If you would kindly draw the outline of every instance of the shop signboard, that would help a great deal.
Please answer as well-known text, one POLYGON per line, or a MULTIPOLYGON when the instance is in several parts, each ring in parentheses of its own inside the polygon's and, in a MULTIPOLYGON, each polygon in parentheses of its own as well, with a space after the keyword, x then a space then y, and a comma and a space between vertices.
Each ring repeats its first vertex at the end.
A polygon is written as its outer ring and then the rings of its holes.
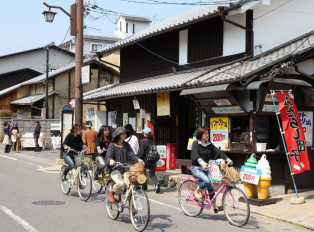
POLYGON ((212 109, 215 113, 216 114, 225 114, 238 113, 242 113, 244 112, 240 106, 233 106, 229 107, 212 107, 212 109))
POLYGON ((230 101, 227 99, 215 99, 213 100, 216 105, 219 106, 227 106, 232 105, 230 101))
POLYGON ((86 65, 88 66, 83 66, 81 69, 81 80, 82 84, 90 83, 91 81, 91 76, 90 65, 86 65))
POLYGON ((256 185, 258 184, 261 173, 261 171, 260 169, 252 168, 244 166, 242 166, 241 169, 240 175, 242 183, 243 182, 245 182, 250 183, 256 185))
POLYGON ((168 92, 159 92, 161 93, 157 93, 157 116, 166 116, 170 115, 170 93, 168 92))
POLYGON ((229 135, 228 131, 229 125, 228 126, 229 118, 227 117, 211 117, 210 120, 210 139, 211 143, 215 145, 217 147, 222 149, 226 149, 228 145, 229 135))
POLYGON ((299 111, 299 114, 302 125, 303 130, 306 142, 306 146, 312 147, 313 135, 312 137, 313 129, 313 111, 299 111))
POLYGON ((167 157, 166 155, 167 149, 166 145, 157 145, 156 148, 160 156, 160 158, 158 162, 157 160, 156 171, 166 171, 166 161, 167 157))
POLYGON ((176 155, 177 151, 176 153, 177 148, 176 143, 167 143, 166 145, 167 153, 167 157, 166 161, 167 165, 167 169, 176 169, 176 155))
MULTIPOLYGON (((264 104, 262 110, 264 112, 276 112, 275 108, 273 104, 264 104)), ((276 107, 278 107, 277 105, 276 107)))

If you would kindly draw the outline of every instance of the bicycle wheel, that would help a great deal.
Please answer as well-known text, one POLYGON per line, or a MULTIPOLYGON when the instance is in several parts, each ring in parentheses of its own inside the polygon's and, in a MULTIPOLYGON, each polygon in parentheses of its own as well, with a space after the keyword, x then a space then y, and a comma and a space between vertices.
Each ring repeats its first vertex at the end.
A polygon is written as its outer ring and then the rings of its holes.
POLYGON ((79 197, 80 197, 82 201, 86 201, 90 198, 92 189, 92 179, 88 170, 86 169, 81 168, 81 172, 78 179, 78 186, 77 186, 79 197))
POLYGON ((66 181, 62 181, 62 175, 67 166, 68 165, 63 165, 60 170, 61 187, 62 192, 66 195, 68 195, 71 190, 70 183, 68 181, 70 177, 69 172, 67 175, 67 179, 66 181))
POLYGON ((235 186, 228 186, 228 187, 224 192, 222 201, 223 205, 224 212, 227 218, 230 223, 231 224, 238 227, 244 226, 247 222, 249 218, 250 214, 250 208, 247 197, 246 196, 242 190, 235 186))
POLYGON ((133 190, 129 202, 130 217, 134 228, 138 231, 144 231, 146 228, 148 224, 150 217, 150 207, 148 198, 145 192, 142 188, 136 186, 133 190))
POLYGON ((110 218, 114 220, 117 219, 120 213, 119 210, 117 203, 110 203, 109 198, 109 194, 113 187, 114 183, 111 179, 107 184, 105 188, 105 201, 108 214, 110 218))
POLYGON ((197 188, 198 184, 194 181, 190 180, 186 180, 179 186, 178 191, 178 197, 180 206, 184 213, 185 214, 192 217, 196 217, 196 216, 200 215, 203 210, 204 209, 199 206, 194 204, 194 196, 193 191, 197 188))
POLYGON ((92 185, 93 189, 95 193, 100 193, 103 187, 99 182, 98 180, 94 180, 95 171, 96 171, 98 165, 96 164, 92 169, 93 180, 92 185))

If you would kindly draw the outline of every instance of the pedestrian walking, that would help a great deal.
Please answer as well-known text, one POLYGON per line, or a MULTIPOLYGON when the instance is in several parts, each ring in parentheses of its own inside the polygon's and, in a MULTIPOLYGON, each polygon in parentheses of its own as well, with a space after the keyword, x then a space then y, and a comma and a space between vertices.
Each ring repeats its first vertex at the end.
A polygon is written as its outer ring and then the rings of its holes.
POLYGON ((102 126, 99 130, 96 140, 96 147, 98 155, 96 158, 96 160, 99 165, 96 170, 95 173, 94 178, 95 180, 99 180, 99 178, 98 176, 105 167, 105 159, 108 148, 112 138, 111 137, 111 132, 109 127, 107 126, 102 126))
MULTIPOLYGON (((149 173, 150 177, 154 184, 156 193, 160 193, 160 185, 157 178, 155 174, 156 168, 156 163, 159 159, 160 157, 157 151, 154 139, 151 133, 153 131, 149 128, 146 128, 142 131, 145 138, 140 141, 138 155, 140 159, 144 160, 145 164, 145 168, 149 170, 149 173)), ((147 184, 143 185, 144 190, 147 190, 147 184)))
POLYGON ((86 121, 85 126, 86 130, 82 133, 82 138, 83 142, 88 148, 88 150, 86 154, 93 156, 96 154, 96 141, 97 133, 96 131, 92 129, 92 122, 90 121, 86 121))
POLYGON ((2 144, 6 146, 5 147, 4 153, 9 153, 11 148, 11 141, 10 137, 9 124, 8 122, 4 122, 4 138, 2 144))
POLYGON ((127 124, 126 126, 125 124, 125 128, 127 132, 127 136, 128 136, 125 141, 129 143, 134 153, 137 154, 139 149, 139 142, 136 136, 135 135, 135 130, 134 130, 132 125, 131 124, 127 124))
POLYGON ((11 139, 13 144, 13 151, 16 151, 17 142, 19 138, 19 131, 18 124, 16 121, 13 125, 13 126, 10 131, 11 135, 11 139))
POLYGON ((41 129, 41 125, 40 125, 39 121, 34 122, 36 123, 34 132, 33 132, 35 144, 35 148, 34 152, 40 152, 39 144, 38 141, 40 134, 41 129))

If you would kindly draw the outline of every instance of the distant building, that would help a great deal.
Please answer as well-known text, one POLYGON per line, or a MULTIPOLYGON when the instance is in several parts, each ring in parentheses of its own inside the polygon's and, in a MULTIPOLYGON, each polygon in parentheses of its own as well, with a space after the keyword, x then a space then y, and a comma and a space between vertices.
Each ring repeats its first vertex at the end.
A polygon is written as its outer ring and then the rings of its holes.
POLYGON ((151 20, 147 18, 141 17, 137 17, 121 15, 116 21, 115 24, 115 31, 114 33, 115 37, 123 39, 137 33, 138 32, 150 26, 151 20))

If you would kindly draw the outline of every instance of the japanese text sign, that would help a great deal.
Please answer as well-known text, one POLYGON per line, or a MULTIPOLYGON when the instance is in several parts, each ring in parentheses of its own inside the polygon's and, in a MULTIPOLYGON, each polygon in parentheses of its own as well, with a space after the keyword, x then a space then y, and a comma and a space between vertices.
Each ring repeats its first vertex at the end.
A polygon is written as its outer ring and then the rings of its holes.
POLYGON ((211 117, 210 120, 210 129, 213 130, 228 130, 228 117, 211 117))
POLYGON ((256 185, 258 184, 261 173, 261 171, 260 169, 252 168, 243 166, 242 165, 240 174, 241 180, 241 181, 249 183, 256 185))
POLYGON ((210 120, 210 140, 216 147, 220 147, 222 149, 226 149, 226 144, 228 144, 229 135, 228 130, 228 126, 229 118, 227 117, 211 117, 210 120))
POLYGON ((287 152, 289 158, 292 171, 295 174, 299 174, 307 170, 310 170, 310 168, 305 138, 303 131, 301 122, 298 111, 294 102, 292 94, 289 92, 276 92, 275 95, 279 102, 279 107, 278 111, 282 122, 282 131, 283 131, 286 144, 287 152))
POLYGON ((313 112, 311 111, 299 111, 299 114, 302 125, 305 138, 306 142, 306 146, 312 146, 312 142, 313 138, 312 134, 313 132, 313 112))

